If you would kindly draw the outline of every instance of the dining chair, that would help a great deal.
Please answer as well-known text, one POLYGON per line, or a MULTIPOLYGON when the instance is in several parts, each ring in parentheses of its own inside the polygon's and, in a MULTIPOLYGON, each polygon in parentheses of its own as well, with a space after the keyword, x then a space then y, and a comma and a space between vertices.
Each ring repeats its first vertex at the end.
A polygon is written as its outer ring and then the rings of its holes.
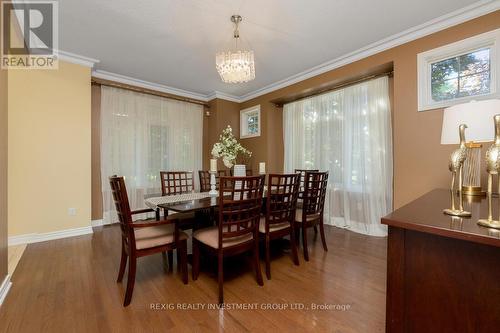
POLYGON ((268 178, 266 199, 266 210, 264 216, 261 217, 259 225, 259 233, 265 236, 265 251, 266 273, 267 279, 271 279, 270 258, 270 241, 290 235, 290 241, 292 253, 292 258, 295 265, 299 265, 299 261, 297 251, 297 246, 295 238, 295 218, 300 176, 299 174, 270 174, 268 178))
MULTIPOLYGON (((190 193, 194 193, 194 172, 188 171, 160 171, 160 176, 162 192, 162 196, 171 195, 176 195, 190 193)), ((192 229, 194 225, 196 217, 194 212, 189 213, 180 213, 175 216, 179 222, 180 228, 184 230, 192 229)), ((169 267, 173 267, 173 251, 167 251, 169 267)), ((166 208, 163 213, 165 217, 169 214, 166 208)))
POLYGON ((223 292, 223 257, 231 256, 253 250, 253 260, 258 284, 262 287, 263 281, 260 266, 258 228, 260 216, 265 175, 252 177, 221 177, 219 192, 219 217, 218 226, 198 230, 193 233, 193 263, 192 274, 193 280, 197 280, 199 274, 200 258, 200 252, 201 248, 218 258, 218 279, 219 303, 224 303, 223 292))
MULTIPOLYGON (((199 171, 200 191, 201 192, 207 192, 211 190, 210 177, 210 172, 201 170, 199 171)), ((218 170, 216 176, 216 189, 218 189, 219 185, 219 178, 222 177, 226 176, 226 170, 218 170)))
POLYGON ((323 216, 328 177, 328 172, 314 172, 306 171, 304 178, 304 182, 303 203, 302 208, 297 209, 296 212, 295 221, 297 230, 301 229, 304 255, 304 260, 309 261, 307 238, 307 229, 319 225, 322 242, 324 250, 328 252, 324 231, 323 216))
POLYGON ((194 172, 188 171, 160 171, 160 175, 162 192, 162 196, 169 195, 173 195, 186 193, 190 193, 194 192, 194 172))
MULTIPOLYGON (((319 170, 315 169, 294 169, 294 173, 298 173, 300 176, 299 195, 298 197, 300 201, 302 200, 304 191, 304 186, 305 176, 306 172, 319 172, 319 170)), ((301 206, 301 204, 298 205, 301 206)))
MULTIPOLYGON (((315 169, 295 169, 294 172, 300 174, 300 181, 298 199, 297 204, 297 208, 302 208, 303 202, 304 187, 305 173, 308 172, 319 172, 319 170, 315 169)), ((317 235, 317 226, 314 226, 314 231, 317 235)))
POLYGON ((141 257, 157 253, 163 253, 177 249, 180 259, 177 264, 181 266, 182 276, 182 280, 184 284, 188 284, 187 269, 187 234, 177 228, 175 214, 163 220, 150 219, 137 221, 132 221, 132 216, 136 214, 154 211, 150 209, 146 209, 135 211, 131 211, 125 184, 123 177, 113 176, 109 178, 113 198, 120 225, 122 242, 121 249, 121 258, 117 282, 121 282, 123 278, 128 258, 128 271, 127 284, 124 302, 123 306, 128 306, 131 302, 135 281, 137 259, 141 257))

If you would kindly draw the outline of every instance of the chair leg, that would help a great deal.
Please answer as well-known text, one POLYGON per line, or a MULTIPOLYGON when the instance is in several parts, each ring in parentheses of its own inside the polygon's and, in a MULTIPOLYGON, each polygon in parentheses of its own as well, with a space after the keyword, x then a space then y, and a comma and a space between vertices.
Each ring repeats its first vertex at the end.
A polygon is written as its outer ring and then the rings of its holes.
POLYGON ((296 225, 295 228, 295 240, 297 247, 300 247, 300 231, 301 227, 300 225, 296 225))
POLYGON ((123 244, 122 243, 122 248, 120 264, 118 277, 117 280, 118 283, 122 281, 124 274, 126 266, 127 260, 127 255, 123 244))
POLYGON ((180 245, 180 248, 177 249, 177 252, 180 253, 180 259, 178 262, 178 266, 180 266, 182 274, 182 280, 184 284, 188 284, 188 279, 187 258, 187 240, 183 240, 180 245))
POLYGON ((197 280, 199 274, 200 258, 200 251, 198 241, 195 239, 193 239, 192 242, 193 255, 192 272, 192 278, 194 281, 197 280))
MULTIPOLYGON (((256 272, 256 276, 258 285, 263 286, 264 284, 261 269, 260 265, 259 250, 259 245, 258 236, 255 236, 255 240, 254 253, 253 252, 254 258, 254 264, 256 272)), ((270 274, 269 277, 270 279, 270 274)))
POLYGON ((321 220, 319 225, 320 227, 320 233, 323 246, 324 250, 324 251, 328 251, 328 250, 325 237, 324 228, 323 220, 321 220))
POLYGON ((177 272, 180 273, 181 271, 181 263, 180 265, 181 259, 181 252, 179 248, 178 247, 176 251, 177 263, 177 272))
POLYGON ((269 234, 266 234, 265 239, 265 248, 266 254, 265 252, 266 271, 266 275, 268 280, 272 279, 271 278, 270 258, 270 241, 269 234))
POLYGON ((223 279, 224 281, 223 274, 223 253, 220 249, 219 251, 218 256, 218 282, 219 304, 223 304, 224 303, 223 294, 223 279))
POLYGON ((290 234, 290 239, 292 254, 292 259, 294 263, 294 264, 298 266, 299 264, 298 254, 296 240, 296 235, 295 228, 292 228, 290 234))
POLYGON ((318 229, 316 225, 315 224, 314 229, 315 234, 319 233, 318 232, 318 229))
POLYGON ((163 252, 162 253, 162 258, 163 264, 165 269, 168 269, 167 253, 166 251, 165 251, 163 252))
POLYGON ((169 271, 172 272, 173 270, 173 250, 168 250, 167 255, 168 255, 168 259, 169 271))
POLYGON ((309 261, 308 251, 307 236, 307 228, 304 224, 302 227, 302 241, 303 245, 304 259, 305 261, 309 261))
POLYGON ((135 282, 136 268, 136 258, 132 256, 129 256, 129 268, 127 280, 127 285, 125 297, 124 304, 125 307, 129 305, 131 301, 133 291, 135 282))

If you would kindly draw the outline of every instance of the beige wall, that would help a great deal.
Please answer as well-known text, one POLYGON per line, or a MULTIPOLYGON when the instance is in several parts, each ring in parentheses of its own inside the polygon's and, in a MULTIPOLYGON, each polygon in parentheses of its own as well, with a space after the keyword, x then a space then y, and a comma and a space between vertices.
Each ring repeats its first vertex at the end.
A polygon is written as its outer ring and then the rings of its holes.
MULTIPOLYGON (((271 101, 298 93, 355 75, 392 62, 394 67, 392 112, 394 139, 394 207, 397 208, 434 188, 444 188, 449 186, 450 177, 447 166, 449 154, 456 147, 439 145, 442 121, 442 109, 423 112, 417 112, 417 54, 421 52, 492 30, 500 28, 500 10, 490 14, 391 49, 323 74, 259 97, 242 104, 241 109, 261 104, 264 134, 257 138, 243 140, 242 143, 251 149, 255 155, 254 162, 268 161, 268 171, 281 171, 283 166, 282 111, 274 106, 271 101)), ((483 185, 485 175, 483 171, 483 185)))
POLYGON ((91 215, 91 102, 90 68, 68 63, 60 62, 58 70, 19 70, 11 71, 8 78, 9 90, 8 106, 9 110, 8 194, 9 236, 37 233, 42 233, 89 226, 91 215), (76 208, 76 216, 68 216, 68 208, 76 208))
POLYGON ((8 267, 7 262, 8 258, 7 249, 7 226, 8 222, 7 205, 7 174, 8 164, 7 160, 8 150, 7 152, 8 144, 8 81, 8 71, 0 69, 0 286, 8 272, 8 267))

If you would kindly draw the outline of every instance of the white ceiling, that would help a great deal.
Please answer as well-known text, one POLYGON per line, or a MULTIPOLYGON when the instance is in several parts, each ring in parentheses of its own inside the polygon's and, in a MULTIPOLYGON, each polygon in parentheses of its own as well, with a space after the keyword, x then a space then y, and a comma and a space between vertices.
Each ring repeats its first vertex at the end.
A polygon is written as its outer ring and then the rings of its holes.
MULTIPOLYGON (((60 50, 100 60, 96 69, 206 95, 216 91, 237 96, 242 96, 373 43, 461 8, 479 2, 472 0, 322 0, 152 0, 148 1, 128 0, 59 0, 60 50), (226 84, 221 81, 215 68, 215 52, 232 47, 232 24, 229 19, 232 14, 240 14, 243 18, 240 30, 243 47, 253 49, 256 57, 256 80, 243 84, 226 84)), ((493 1, 478 1, 482 3, 493 1)))

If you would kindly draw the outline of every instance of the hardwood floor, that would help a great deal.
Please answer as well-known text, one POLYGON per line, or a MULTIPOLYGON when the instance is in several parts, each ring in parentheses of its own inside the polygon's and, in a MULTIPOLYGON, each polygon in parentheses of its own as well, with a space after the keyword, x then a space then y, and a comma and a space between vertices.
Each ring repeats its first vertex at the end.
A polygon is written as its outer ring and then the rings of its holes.
POLYGON ((170 330, 178 332, 191 331, 205 332, 214 331, 236 332, 240 331, 353 332, 383 332, 385 323, 386 259, 386 238, 369 237, 329 226, 324 227, 329 251, 324 253, 319 236, 310 231, 310 260, 307 264, 300 255, 300 266, 294 266, 289 252, 281 250, 288 245, 286 241, 275 243, 271 262, 272 280, 265 279, 263 288, 257 285, 251 263, 251 257, 241 256, 225 261, 225 274, 224 291, 227 310, 207 309, 207 306, 217 307, 216 263, 206 259, 198 280, 184 286, 176 268, 169 273, 160 254, 140 259, 138 263, 136 283, 131 306, 122 308, 125 284, 116 284, 120 255, 120 236, 118 226, 94 228, 95 234, 29 245, 17 267, 13 277, 14 284, 0 310, 0 332, 149 332, 170 330), (338 309, 322 310, 311 310, 312 303, 338 305, 338 309), (273 304, 288 308, 281 310, 264 309, 273 304), (291 304, 296 304, 305 309, 291 309, 291 304), (178 309, 182 306, 206 308, 178 309), (247 305, 250 309, 234 308, 247 305), (163 307, 175 307, 174 311, 163 307))
POLYGON ((18 245, 8 246, 8 274, 12 276, 26 248, 26 244, 20 244, 22 245, 18 245))

